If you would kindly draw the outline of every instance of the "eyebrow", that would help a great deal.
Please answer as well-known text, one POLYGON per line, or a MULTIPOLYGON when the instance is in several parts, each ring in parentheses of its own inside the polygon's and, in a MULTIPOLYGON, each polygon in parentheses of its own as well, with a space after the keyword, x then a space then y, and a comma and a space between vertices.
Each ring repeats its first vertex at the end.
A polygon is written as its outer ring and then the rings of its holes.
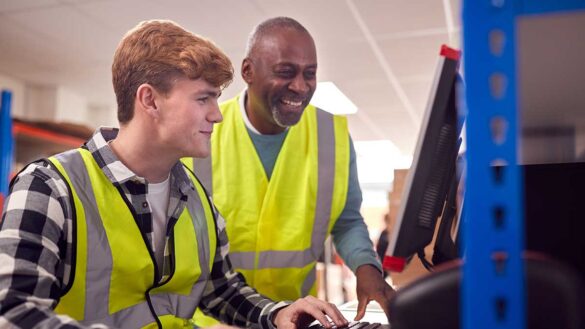
MULTIPOLYGON (((285 66, 289 66, 296 67, 301 66, 296 63, 288 62, 278 62, 280 63, 276 63, 273 67, 285 66)), ((308 64, 307 63, 306 68, 317 68, 317 63, 311 63, 313 64, 308 64)))
POLYGON ((212 97, 218 98, 220 97, 222 92, 221 91, 209 90, 204 90, 196 92, 193 94, 197 96, 202 96, 206 95, 212 97))

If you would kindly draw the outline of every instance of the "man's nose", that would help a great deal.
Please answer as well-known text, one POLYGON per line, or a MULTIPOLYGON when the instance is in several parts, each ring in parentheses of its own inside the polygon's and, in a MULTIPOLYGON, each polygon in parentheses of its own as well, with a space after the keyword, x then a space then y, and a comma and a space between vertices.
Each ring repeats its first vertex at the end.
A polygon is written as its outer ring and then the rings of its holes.
POLYGON ((223 122, 223 117, 219 108, 219 106, 217 102, 215 102, 214 106, 213 106, 209 115, 208 116, 208 121, 215 123, 220 123, 222 120, 223 122))
POLYGON ((310 88, 308 81, 304 78, 302 74, 297 74, 290 84, 288 88, 296 93, 301 94, 308 92, 310 88))

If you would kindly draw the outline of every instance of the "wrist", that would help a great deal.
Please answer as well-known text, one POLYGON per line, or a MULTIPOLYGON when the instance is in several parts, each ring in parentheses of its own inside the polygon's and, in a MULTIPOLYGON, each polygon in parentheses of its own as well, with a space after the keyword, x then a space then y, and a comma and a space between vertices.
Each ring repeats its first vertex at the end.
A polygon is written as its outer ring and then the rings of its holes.
POLYGON ((281 310, 282 310, 287 307, 290 306, 291 302, 282 301, 274 305, 268 316, 268 319, 273 328, 277 327, 276 323, 277 323, 276 319, 281 310))
POLYGON ((276 319, 278 315, 278 314, 282 308, 275 310, 270 316, 270 320, 272 324, 275 328, 277 327, 276 323, 276 319))
POLYGON ((362 274, 367 274, 371 275, 372 274, 376 274, 383 275, 382 271, 376 265, 372 264, 363 264, 359 266, 358 266, 355 273, 357 278, 358 277, 362 274))

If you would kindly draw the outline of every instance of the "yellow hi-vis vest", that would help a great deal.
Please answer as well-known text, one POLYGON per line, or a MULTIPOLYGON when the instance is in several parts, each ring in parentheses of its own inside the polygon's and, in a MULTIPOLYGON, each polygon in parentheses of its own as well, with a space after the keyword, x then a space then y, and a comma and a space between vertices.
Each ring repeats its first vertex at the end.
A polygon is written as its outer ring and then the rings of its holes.
POLYGON ((152 250, 146 237, 139 229, 136 217, 127 205, 123 193, 109 181, 89 151, 81 148, 59 154, 49 159, 68 184, 72 201, 73 219, 73 259, 71 279, 56 307, 55 312, 69 316, 85 325, 100 323, 119 328, 192 328, 192 316, 200 300, 204 288, 208 280, 216 247, 215 223, 211 206, 203 188, 192 174, 188 174, 195 187, 187 192, 188 204, 172 228, 173 270, 166 282, 158 283, 159 277, 152 250))
POLYGON ((183 160, 191 165, 203 184, 213 196, 214 203, 227 222, 227 231, 230 242, 230 259, 235 269, 244 275, 248 283, 262 294, 276 300, 293 300, 306 295, 316 295, 316 278, 315 265, 324 248, 324 242, 344 207, 347 195, 349 171, 349 136, 346 117, 335 116, 309 105, 305 110, 299 123, 290 128, 277 158, 271 178, 267 178, 265 171, 242 118, 238 97, 220 105, 224 120, 213 129, 211 158, 183 160))

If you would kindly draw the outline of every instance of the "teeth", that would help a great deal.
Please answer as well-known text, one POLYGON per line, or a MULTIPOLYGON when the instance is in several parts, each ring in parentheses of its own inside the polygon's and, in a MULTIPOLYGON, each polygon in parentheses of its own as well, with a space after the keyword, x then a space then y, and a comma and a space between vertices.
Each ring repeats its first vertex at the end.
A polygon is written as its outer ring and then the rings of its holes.
POLYGON ((303 103, 301 101, 297 102, 292 101, 288 100, 284 100, 283 98, 282 102, 288 105, 293 106, 299 106, 303 103))

